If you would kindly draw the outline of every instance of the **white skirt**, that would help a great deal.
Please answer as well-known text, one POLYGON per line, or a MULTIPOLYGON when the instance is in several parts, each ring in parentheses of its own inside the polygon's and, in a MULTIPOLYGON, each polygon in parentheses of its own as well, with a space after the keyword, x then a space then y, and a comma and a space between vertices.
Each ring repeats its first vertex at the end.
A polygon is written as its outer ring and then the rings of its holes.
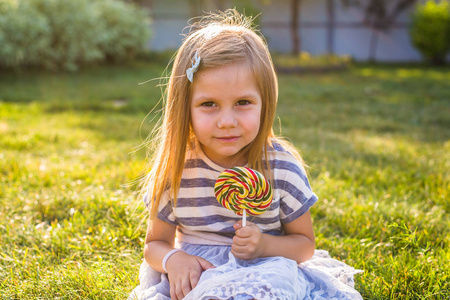
MULTIPOLYGON (((181 247, 185 252, 202 257, 217 267, 202 272, 198 285, 183 299, 191 300, 210 299, 231 299, 235 300, 254 299, 362 299, 361 295, 354 289, 354 275, 363 272, 330 257, 327 251, 317 250, 312 258, 304 263, 298 264, 293 260, 282 257, 259 258, 247 261, 235 258, 230 252, 231 246, 198 245, 182 243, 181 247)), ((141 264, 139 276, 140 285, 134 289, 130 295, 129 300, 134 299, 170 300, 170 285, 166 274, 162 274, 154 270, 145 261, 141 264)))

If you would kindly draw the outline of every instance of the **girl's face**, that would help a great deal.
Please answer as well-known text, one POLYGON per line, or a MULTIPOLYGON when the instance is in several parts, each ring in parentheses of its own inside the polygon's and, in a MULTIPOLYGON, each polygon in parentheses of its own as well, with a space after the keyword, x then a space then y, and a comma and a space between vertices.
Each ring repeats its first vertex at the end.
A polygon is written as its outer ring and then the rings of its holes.
POLYGON ((204 152, 212 161, 221 166, 227 168, 244 165, 248 160, 240 151, 255 139, 259 131, 262 105, 262 100, 253 75, 245 64, 235 63, 207 70, 200 70, 195 76, 193 81, 190 107, 191 113, 191 124, 194 132, 204 152))

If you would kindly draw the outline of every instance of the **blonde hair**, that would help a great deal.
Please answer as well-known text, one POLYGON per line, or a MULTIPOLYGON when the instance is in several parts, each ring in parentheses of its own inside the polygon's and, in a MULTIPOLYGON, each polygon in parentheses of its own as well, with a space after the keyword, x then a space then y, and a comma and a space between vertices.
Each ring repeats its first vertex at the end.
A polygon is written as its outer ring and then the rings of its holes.
POLYGON ((166 95, 164 102, 163 122, 157 133, 151 142, 156 144, 156 150, 149 162, 149 172, 142 180, 142 187, 141 194, 146 196, 150 211, 151 220, 156 217, 160 201, 164 192, 170 188, 171 198, 176 202, 179 187, 184 166, 187 149, 192 148, 196 140, 190 124, 190 104, 191 84, 186 75, 186 70, 191 67, 195 52, 201 58, 199 70, 210 69, 237 62, 246 64, 251 71, 263 100, 261 114, 261 125, 257 136, 242 152, 247 156, 249 167, 253 168, 272 178, 268 154, 274 140, 283 146, 301 161, 301 157, 291 144, 275 136, 272 125, 275 117, 278 94, 278 83, 275 71, 269 51, 264 40, 252 26, 253 18, 247 17, 240 14, 235 10, 228 11, 208 15, 192 25, 192 31, 186 38, 177 52, 166 90, 166 95))

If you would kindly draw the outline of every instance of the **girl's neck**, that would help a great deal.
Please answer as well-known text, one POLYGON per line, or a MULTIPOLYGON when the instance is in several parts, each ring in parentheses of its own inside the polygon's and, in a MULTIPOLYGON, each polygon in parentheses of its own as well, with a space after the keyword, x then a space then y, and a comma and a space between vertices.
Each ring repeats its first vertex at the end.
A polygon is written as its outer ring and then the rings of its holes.
POLYGON ((210 161, 214 164, 222 168, 227 169, 238 166, 246 166, 248 162, 248 159, 243 150, 235 155, 235 156, 227 158, 227 159, 222 161, 218 161, 211 159, 203 149, 201 144, 197 141, 195 141, 195 148, 200 152, 210 161))

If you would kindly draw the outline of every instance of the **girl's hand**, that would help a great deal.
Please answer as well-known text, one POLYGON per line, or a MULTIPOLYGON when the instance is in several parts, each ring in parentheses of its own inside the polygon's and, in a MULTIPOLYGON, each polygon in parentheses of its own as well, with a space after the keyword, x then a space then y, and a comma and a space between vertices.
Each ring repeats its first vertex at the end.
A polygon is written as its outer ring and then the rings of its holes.
POLYGON ((236 231, 233 239, 233 243, 231 249, 231 253, 237 258, 245 260, 249 260, 254 259, 260 257, 262 252, 263 242, 263 235, 261 231, 257 225, 251 222, 247 221, 247 225, 244 227, 242 227, 242 221, 239 221, 233 226, 236 231))
POLYGON ((215 267, 211 263, 201 257, 190 255, 182 251, 179 251, 170 256, 166 263, 166 267, 168 271, 168 276, 170 284, 170 295, 172 300, 181 300, 196 286, 203 271, 215 267))

